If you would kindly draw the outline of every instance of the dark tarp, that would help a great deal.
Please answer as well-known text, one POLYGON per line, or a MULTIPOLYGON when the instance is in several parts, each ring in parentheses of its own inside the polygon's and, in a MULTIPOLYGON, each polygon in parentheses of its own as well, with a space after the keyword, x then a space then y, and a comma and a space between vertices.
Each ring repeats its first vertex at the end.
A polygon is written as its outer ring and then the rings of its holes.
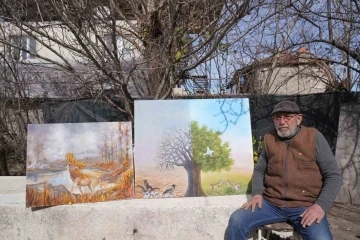
MULTIPOLYGON (((318 93, 320 94, 298 95, 252 95, 248 96, 240 95, 235 96, 213 95, 200 97, 198 96, 185 96, 177 97, 177 99, 220 98, 249 98, 252 130, 253 135, 257 140, 262 140, 265 133, 272 129, 273 125, 271 117, 269 116, 275 104, 283 100, 291 100, 297 102, 304 116, 303 125, 317 128, 325 137, 328 141, 333 151, 335 152, 340 108, 342 104, 353 102, 359 102, 360 93, 318 93)), ((105 102, 100 100, 90 99, 85 100, 71 101, 62 100, 42 102, 42 107, 45 123, 67 123, 90 122, 103 122, 124 121, 128 120, 126 116, 115 109, 105 102)), ((124 105, 118 100, 112 100, 120 106, 124 105)))
MULTIPOLYGON (((120 112, 115 109, 106 102, 100 100, 90 99, 84 99, 86 100, 68 101, 63 100, 51 101, 43 102, 41 105, 43 113, 44 121, 46 123, 69 123, 92 122, 113 122, 128 121, 127 116, 120 112)), ((112 100, 117 104, 122 107, 122 104, 120 101, 112 100)))
POLYGON ((351 95, 344 93, 323 93, 319 94, 299 95, 267 95, 252 97, 250 97, 251 118, 253 135, 258 139, 261 137, 273 127, 272 120, 269 116, 275 104, 284 100, 290 100, 296 102, 299 106, 304 117, 302 125, 316 128, 324 135, 333 151, 335 152, 339 118, 341 105, 350 102, 358 101, 358 94, 351 95))

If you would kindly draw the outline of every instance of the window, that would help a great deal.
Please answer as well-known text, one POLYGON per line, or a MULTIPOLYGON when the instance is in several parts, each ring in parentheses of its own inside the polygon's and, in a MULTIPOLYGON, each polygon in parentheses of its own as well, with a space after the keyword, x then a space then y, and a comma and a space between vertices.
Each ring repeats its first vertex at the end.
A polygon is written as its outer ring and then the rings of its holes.
POLYGON ((12 48, 12 55, 14 59, 19 60, 33 59, 36 58, 33 54, 37 53, 36 52, 36 41, 33 37, 27 36, 11 36, 10 39, 11 42, 13 47, 12 48))
MULTIPOLYGON (((117 35, 116 34, 115 38, 118 55, 119 58, 123 58, 127 59, 129 58, 133 58, 135 54, 135 48, 132 43, 127 40, 126 38, 130 38, 130 36, 126 36, 124 37, 117 35)), ((110 51, 113 51, 114 47, 113 36, 112 34, 107 34, 105 35, 104 36, 104 41, 107 47, 110 51)))

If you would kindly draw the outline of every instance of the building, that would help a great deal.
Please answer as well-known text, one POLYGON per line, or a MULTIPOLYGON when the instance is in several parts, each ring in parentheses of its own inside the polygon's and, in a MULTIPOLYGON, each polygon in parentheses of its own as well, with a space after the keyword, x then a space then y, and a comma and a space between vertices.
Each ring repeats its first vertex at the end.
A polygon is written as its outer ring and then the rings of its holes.
MULTIPOLYGON (((16 79, 25 90, 18 91, 17 96, 21 92, 23 97, 30 97, 65 98, 98 97, 109 90, 128 99, 142 97, 154 97, 157 88, 149 85, 149 81, 154 85, 161 85, 156 80, 156 69, 168 65, 167 61, 156 63, 160 59, 170 60, 179 50, 178 42, 185 42, 186 36, 177 39, 172 46, 168 45, 162 36, 163 32, 168 30, 165 25, 172 25, 167 17, 171 8, 166 1, 151 0, 132 2, 117 0, 108 2, 93 0, 85 2, 51 1, 43 0, 37 1, 32 0, 24 2, 18 1, 5 3, 0 6, 0 14, 2 18, 0 24, 0 51, 11 64, 3 63, 0 67, 6 70, 10 67, 17 69, 9 76, 16 79), (157 49, 146 49, 150 43, 155 43, 157 49), (165 44, 170 50, 159 53, 165 44), (170 56, 156 56, 164 53, 170 56)), ((180 8, 176 19, 178 26, 175 30, 179 32, 184 31, 185 35, 192 33, 198 33, 215 18, 220 14, 224 3, 218 0, 212 0, 200 1, 190 0, 185 3, 179 3, 180 8)), ((166 86, 171 88, 174 83, 168 76, 166 86)), ((182 53, 187 50, 182 46, 182 53)))
POLYGON ((283 52, 277 55, 260 60, 240 69, 235 72, 231 81, 227 86, 231 93, 236 94, 308 94, 325 92, 328 86, 334 85, 335 79, 333 72, 326 60, 317 57, 304 47, 302 47, 295 52, 283 52))

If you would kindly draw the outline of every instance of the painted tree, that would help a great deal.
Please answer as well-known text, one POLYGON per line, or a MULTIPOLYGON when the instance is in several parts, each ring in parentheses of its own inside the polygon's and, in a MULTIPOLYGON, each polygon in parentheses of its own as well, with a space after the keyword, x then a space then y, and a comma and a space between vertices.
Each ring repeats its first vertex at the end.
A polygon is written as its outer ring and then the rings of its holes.
POLYGON ((36 157, 36 161, 39 162, 40 160, 41 153, 43 152, 44 148, 44 143, 42 142, 37 142, 34 147, 33 149, 35 157, 36 157))
POLYGON ((182 167, 187 171, 188 185, 184 197, 200 196, 204 196, 206 195, 202 188, 201 179, 201 172, 229 170, 235 161, 230 156, 231 150, 228 142, 223 142, 221 138, 221 133, 213 130, 205 126, 200 126, 196 121, 192 121, 185 129, 175 128, 165 133, 158 146, 158 151, 156 157, 159 169, 165 170, 174 169, 174 167, 182 167), (213 151, 211 155, 205 154, 208 147, 213 151))
POLYGON ((126 124, 122 124, 120 127, 120 130, 123 141, 123 147, 122 151, 126 152, 125 153, 122 158, 122 162, 125 167, 131 167, 132 165, 132 161, 130 155, 129 157, 129 152, 132 146, 131 145, 131 139, 132 139, 131 135, 131 131, 127 125, 126 124))

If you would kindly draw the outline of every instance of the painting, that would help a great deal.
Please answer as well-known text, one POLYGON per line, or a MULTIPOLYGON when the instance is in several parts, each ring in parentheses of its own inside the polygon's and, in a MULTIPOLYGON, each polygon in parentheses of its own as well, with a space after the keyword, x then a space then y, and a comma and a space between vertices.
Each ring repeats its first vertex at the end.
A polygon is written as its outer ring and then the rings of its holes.
POLYGON ((27 146, 26 207, 39 207, 57 205, 109 201, 114 200, 134 198, 133 178, 134 180, 133 170, 132 127, 130 122, 99 122, 95 123, 38 124, 28 124, 27 146))
POLYGON ((148 199, 157 198, 231 195, 245 194, 248 190, 254 166, 253 161, 253 154, 249 102, 248 98, 234 98, 230 99, 193 99, 171 100, 135 100, 135 131, 134 136, 136 145, 134 154, 135 174, 135 197, 148 199))

